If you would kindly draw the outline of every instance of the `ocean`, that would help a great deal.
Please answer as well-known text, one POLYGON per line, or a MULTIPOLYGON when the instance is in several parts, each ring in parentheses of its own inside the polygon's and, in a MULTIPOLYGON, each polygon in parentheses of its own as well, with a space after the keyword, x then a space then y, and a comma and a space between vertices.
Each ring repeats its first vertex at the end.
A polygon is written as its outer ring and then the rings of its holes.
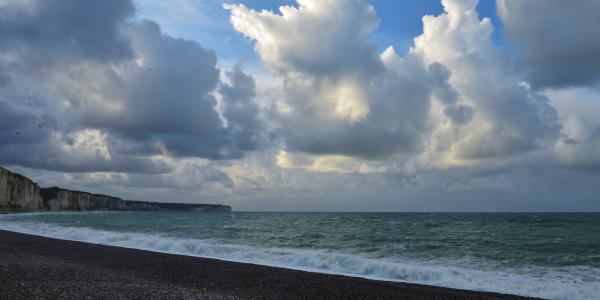
POLYGON ((264 265, 393 281, 399 281, 482 291, 489 291, 555 299, 600 299, 600 213, 300 213, 242 212, 220 213, 153 212, 88 212, 84 213, 36 213, 0 215, 0 229, 70 240, 251 263, 264 265))

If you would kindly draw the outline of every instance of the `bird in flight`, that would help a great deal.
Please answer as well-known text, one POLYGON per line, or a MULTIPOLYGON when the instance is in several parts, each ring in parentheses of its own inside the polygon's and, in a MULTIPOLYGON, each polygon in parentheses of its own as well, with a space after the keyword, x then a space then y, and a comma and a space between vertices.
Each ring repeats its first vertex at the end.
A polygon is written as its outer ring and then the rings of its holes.
POLYGON ((18 131, 14 132, 18 135, 21 135, 21 132, 18 131))

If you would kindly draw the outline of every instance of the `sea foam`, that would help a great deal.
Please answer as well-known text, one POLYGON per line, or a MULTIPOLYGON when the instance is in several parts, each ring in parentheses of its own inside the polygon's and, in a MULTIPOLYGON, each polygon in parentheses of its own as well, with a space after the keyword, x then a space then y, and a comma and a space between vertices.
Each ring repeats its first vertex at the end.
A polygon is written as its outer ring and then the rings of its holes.
POLYGON ((289 249, 281 248, 261 248, 242 245, 224 244, 211 240, 177 238, 155 234, 114 232, 82 227, 68 227, 36 222, 22 222, 16 223, 3 221, 0 217, 0 229, 54 238, 168 253, 202 257, 324 273, 336 274, 382 280, 408 282, 464 289, 499 292, 555 299, 596 299, 600 293, 600 282, 585 280, 581 278, 600 278, 600 273, 598 269, 583 267, 543 271, 543 275, 531 274, 526 270, 507 270, 487 271, 472 269, 468 267, 445 266, 438 263, 410 262, 395 262, 327 251, 289 249))

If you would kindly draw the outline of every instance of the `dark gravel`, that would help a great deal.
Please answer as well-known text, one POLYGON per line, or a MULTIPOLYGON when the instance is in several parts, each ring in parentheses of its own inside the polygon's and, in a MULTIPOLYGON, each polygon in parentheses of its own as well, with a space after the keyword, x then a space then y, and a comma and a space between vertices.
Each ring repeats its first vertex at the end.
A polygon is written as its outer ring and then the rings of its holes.
POLYGON ((379 281, 238 263, 107 246, 60 240, 9 232, 0 230, 0 299, 528 299, 516 296, 477 292, 420 285, 379 281))

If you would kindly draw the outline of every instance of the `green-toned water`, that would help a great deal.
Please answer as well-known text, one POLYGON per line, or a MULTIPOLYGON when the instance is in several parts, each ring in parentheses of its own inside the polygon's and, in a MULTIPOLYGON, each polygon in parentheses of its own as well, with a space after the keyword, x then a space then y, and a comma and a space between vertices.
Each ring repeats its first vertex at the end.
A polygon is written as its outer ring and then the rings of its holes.
POLYGON ((390 280, 396 280, 463 288, 513 293, 561 299, 600 299, 600 214, 423 213, 210 213, 120 212, 116 213, 74 213, 10 215, 0 216, 0 228, 68 239, 239 261, 390 280))

